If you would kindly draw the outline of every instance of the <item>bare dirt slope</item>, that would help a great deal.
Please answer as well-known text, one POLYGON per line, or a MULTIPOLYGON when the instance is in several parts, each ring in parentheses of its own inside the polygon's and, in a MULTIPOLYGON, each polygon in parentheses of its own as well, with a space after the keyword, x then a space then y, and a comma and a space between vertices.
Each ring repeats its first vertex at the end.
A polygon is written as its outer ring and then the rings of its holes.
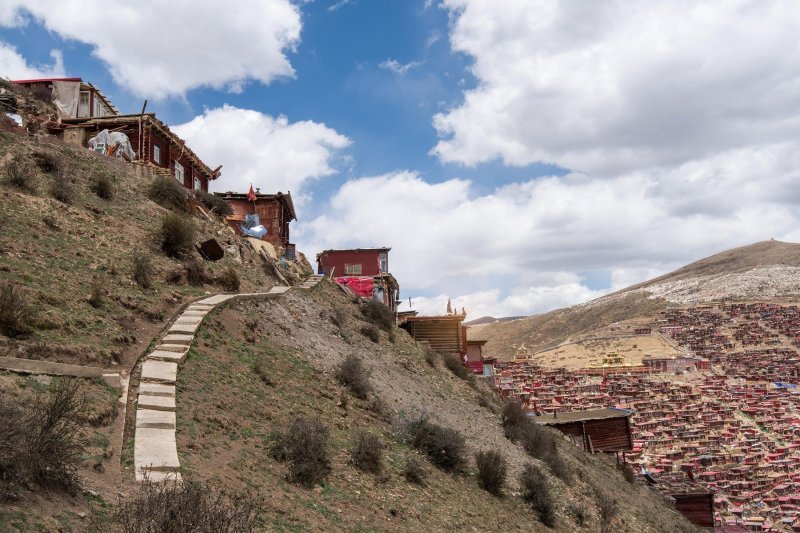
MULTIPOLYGON (((438 363, 434 369, 426 363, 423 351, 401 330, 393 344, 382 331, 379 343, 371 342, 359 332, 365 324, 356 305, 330 283, 324 281, 308 293, 297 291, 267 303, 243 302, 215 313, 203 326, 197 345, 179 374, 178 399, 178 448, 186 477, 214 481, 229 488, 245 490, 264 499, 264 529, 280 531, 454 531, 545 531, 535 513, 520 500, 516 478, 525 463, 537 462, 505 438, 487 388, 467 384, 438 363), (409 455, 425 460, 418 452, 394 438, 401 421, 424 412, 444 426, 458 430, 465 436, 470 452, 488 449, 498 450, 509 460, 511 485, 502 498, 491 496, 477 487, 473 460, 463 474, 447 474, 427 463, 428 481, 424 487, 409 483, 401 474, 409 455), (274 460, 268 452, 275 432, 285 430, 297 416, 318 417, 330 427, 333 471, 324 484, 310 491, 286 482, 287 466, 274 460), (362 358, 370 371, 375 392, 368 400, 358 400, 339 386, 333 376, 334 367, 350 353, 362 358), (378 436, 383 444, 384 471, 380 474, 366 474, 353 467, 349 454, 357 431, 367 431, 378 436), (259 360, 266 361, 272 373, 266 384, 253 369, 259 360), (334 309, 343 309, 347 323, 341 330, 331 320, 334 309)), ((616 531, 678 531, 691 529, 660 497, 641 485, 630 486, 612 464, 585 454, 564 440, 559 446, 575 473, 570 484, 551 476, 550 482, 557 495, 557 531, 600 530, 595 490, 603 491, 618 501, 620 511, 613 524, 616 531), (576 521, 576 508, 586 511, 586 522, 580 526, 576 521)))
POLYGON ((726 251, 692 263, 673 272, 586 303, 518 320, 485 324, 470 327, 469 338, 488 340, 484 352, 504 358, 511 357, 515 350, 512 345, 525 344, 535 350, 548 348, 582 335, 588 335, 617 322, 636 320, 646 323, 661 311, 672 305, 685 305, 727 299, 747 300, 766 299, 783 300, 800 296, 800 244, 766 241, 726 251))

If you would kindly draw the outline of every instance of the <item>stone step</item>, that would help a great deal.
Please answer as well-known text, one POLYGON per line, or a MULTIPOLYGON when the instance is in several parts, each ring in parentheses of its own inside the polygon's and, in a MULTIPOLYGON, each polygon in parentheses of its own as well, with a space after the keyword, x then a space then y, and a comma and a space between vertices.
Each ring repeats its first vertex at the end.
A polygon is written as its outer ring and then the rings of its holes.
POLYGON ((176 407, 175 397, 140 395, 137 401, 137 405, 139 409, 143 409, 159 411, 175 411, 176 407))
POLYGON ((174 385, 154 383, 141 383, 138 390, 139 396, 155 396, 170 397, 174 398, 176 390, 174 385))
POLYGON ((191 345, 194 337, 191 335, 169 334, 162 338, 162 342, 169 344, 177 345, 179 344, 187 346, 191 345))
POLYGON ((142 363, 141 372, 141 381, 146 381, 158 383, 163 383, 174 384, 177 376, 177 364, 173 362, 147 360, 142 363))
POLYGON ((137 480, 141 480, 146 472, 175 472, 179 470, 180 464, 177 453, 175 430, 171 429, 151 428, 136 428, 134 451, 134 461, 137 480))
POLYGON ((165 361, 179 363, 183 362, 185 358, 185 353, 159 350, 156 350, 147 355, 146 360, 165 361))
POLYGON ((268 294, 281 294, 287 292, 292 287, 284 286, 275 286, 270 289, 270 290, 268 294))
POLYGON ((176 423, 176 415, 174 411, 165 411, 139 408, 136 413, 136 428, 175 429, 176 423))
POLYGON ((180 315, 186 317, 202 317, 206 315, 211 310, 207 309, 196 309, 188 308, 180 315))
POLYGON ((234 297, 234 295, 218 294, 205 299, 195 303, 205 305, 211 305, 213 306, 224 302, 234 297))
POLYGON ((182 353, 186 353, 190 347, 188 345, 178 344, 158 344, 154 349, 154 351, 158 350, 159 351, 168 351, 182 353))
POLYGON ((186 318, 184 317, 180 317, 176 319, 175 324, 182 324, 197 325, 201 323, 202 322, 202 318, 190 317, 186 318))
POLYGON ((193 335, 196 331, 199 326, 199 323, 191 325, 178 323, 174 323, 169 329, 168 332, 171 334, 176 334, 193 335))
MULTIPOLYGON (((153 471, 148 473, 147 480, 151 483, 160 483, 173 482, 178 484, 182 483, 182 478, 180 472, 163 472, 153 471)), ((139 479, 138 474, 137 475, 137 481, 143 481, 143 479, 139 479)))

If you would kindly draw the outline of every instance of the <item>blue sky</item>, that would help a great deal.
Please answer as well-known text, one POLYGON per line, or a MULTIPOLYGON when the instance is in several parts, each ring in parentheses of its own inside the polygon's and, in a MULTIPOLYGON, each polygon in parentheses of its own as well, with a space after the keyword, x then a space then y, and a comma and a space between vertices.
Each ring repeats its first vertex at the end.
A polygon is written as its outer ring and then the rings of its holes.
POLYGON ((754 8, 746 2, 710 2, 704 7, 657 6, 641 1, 583 4, 518 0, 336 1, 244 0, 234 9, 207 0, 159 2, 11 0, 0 8, 0 74, 10 78, 56 75, 78 76, 99 86, 122 112, 137 112, 147 97, 148 107, 185 137, 210 166, 225 165, 217 190, 245 189, 251 180, 264 191, 290 188, 297 199, 300 220, 293 225, 294 238, 310 258, 326 247, 392 245, 390 261, 404 291, 422 311, 437 311, 451 297, 479 316, 529 314, 590 299, 726 248, 772 237, 794 239, 798 221, 786 199, 797 196, 793 169, 797 95, 796 6, 781 0, 754 8), (112 25, 101 14, 113 10, 121 14, 112 25))

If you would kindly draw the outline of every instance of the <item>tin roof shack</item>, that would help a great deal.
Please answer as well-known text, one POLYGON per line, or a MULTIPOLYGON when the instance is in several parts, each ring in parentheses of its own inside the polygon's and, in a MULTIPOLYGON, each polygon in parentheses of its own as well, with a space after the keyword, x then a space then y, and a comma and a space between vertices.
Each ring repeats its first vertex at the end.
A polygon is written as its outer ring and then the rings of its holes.
POLYGON ((605 408, 582 411, 562 412, 555 412, 551 415, 531 416, 532 420, 538 424, 551 426, 568 435, 580 438, 584 449, 591 452, 599 451, 606 452, 623 452, 633 450, 633 441, 630 420, 633 411, 628 409, 605 408))
POLYGON ((462 356, 466 353, 466 328, 462 324, 466 315, 458 315, 442 316, 419 316, 407 317, 400 327, 406 329, 413 338, 419 342, 424 341, 428 342, 434 351, 445 353, 456 353, 462 356))
POLYGON ((318 273, 331 276, 340 284, 348 287, 359 296, 382 302, 395 312, 400 299, 398 282, 390 272, 388 265, 388 252, 392 249, 387 247, 380 248, 348 249, 337 250, 332 249, 317 253, 318 273))
POLYGON ((714 512, 714 491, 704 483, 686 480, 684 473, 676 473, 657 477, 656 489, 674 499, 676 509, 691 522, 699 527, 706 528, 711 528, 715 527, 714 512))
POLYGON ((474 340, 468 339, 466 342, 466 366, 475 373, 480 374, 484 372, 483 358, 482 353, 482 347, 489 341, 485 340, 474 340))
POLYGON ((168 126, 162 122, 152 113, 133 115, 121 115, 84 119, 62 119, 67 126, 64 136, 65 141, 86 146, 89 138, 105 129, 122 132, 129 138, 131 146, 136 153, 138 161, 151 167, 159 174, 172 176, 187 189, 207 192, 210 181, 217 179, 220 175, 220 167, 214 170, 207 165, 186 145, 185 141, 172 132, 168 126))
POLYGON ((290 192, 285 193, 269 194, 255 193, 255 201, 248 200, 248 193, 225 192, 214 194, 230 202, 234 214, 226 218, 230 226, 236 231, 238 235, 242 235, 241 227, 245 221, 245 215, 258 214, 259 224, 265 227, 267 231, 260 239, 271 243, 276 248, 281 247, 287 252, 294 249, 294 245, 290 243, 290 222, 297 219, 295 210, 290 192))
POLYGON ((50 78, 19 80, 14 80, 12 83, 30 90, 35 94, 50 98, 58 110, 61 119, 96 118, 119 115, 119 112, 102 92, 90 83, 83 82, 81 78, 74 77, 72 78, 50 78))

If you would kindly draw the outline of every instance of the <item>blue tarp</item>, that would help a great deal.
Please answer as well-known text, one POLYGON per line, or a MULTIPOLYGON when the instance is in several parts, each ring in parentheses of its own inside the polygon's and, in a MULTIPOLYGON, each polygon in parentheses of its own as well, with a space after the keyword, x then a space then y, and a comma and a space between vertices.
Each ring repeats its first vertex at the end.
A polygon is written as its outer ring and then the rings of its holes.
POLYGON ((267 234, 267 228, 260 224, 260 222, 258 214, 246 214, 244 224, 240 226, 240 229, 244 235, 260 239, 267 234))
POLYGON ((773 385, 778 388, 796 389, 797 385, 789 383, 779 382, 774 382, 773 385))

